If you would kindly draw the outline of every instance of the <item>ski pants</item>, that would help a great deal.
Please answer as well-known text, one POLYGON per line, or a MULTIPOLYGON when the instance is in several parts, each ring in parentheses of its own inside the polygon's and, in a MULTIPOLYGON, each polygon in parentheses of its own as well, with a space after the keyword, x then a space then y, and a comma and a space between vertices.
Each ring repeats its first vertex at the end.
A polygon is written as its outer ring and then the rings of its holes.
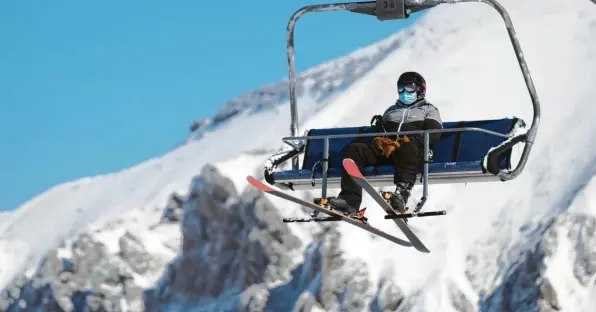
MULTIPOLYGON (((394 184, 401 182, 409 182, 414 184, 419 171, 422 149, 414 139, 411 142, 403 144, 393 152, 390 158, 386 158, 384 155, 376 154, 373 150, 372 146, 362 143, 357 142, 349 144, 346 148, 344 155, 345 158, 351 158, 357 165, 361 173, 365 167, 376 166, 392 164, 395 168, 394 175, 394 184)), ((354 207, 360 207, 362 199, 362 189, 345 171, 342 166, 341 188, 340 197, 346 200, 348 204, 354 207)))

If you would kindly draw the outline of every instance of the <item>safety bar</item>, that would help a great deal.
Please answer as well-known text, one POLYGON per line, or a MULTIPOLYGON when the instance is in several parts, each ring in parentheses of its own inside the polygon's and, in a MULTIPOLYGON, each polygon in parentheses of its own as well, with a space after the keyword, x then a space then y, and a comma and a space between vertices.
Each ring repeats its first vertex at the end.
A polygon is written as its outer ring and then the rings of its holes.
MULTIPOLYGON (((290 18, 287 28, 287 47, 289 71, 289 89, 291 112, 291 134, 294 138, 298 133, 298 125, 297 104, 295 82, 294 31, 297 20, 305 13, 331 11, 349 11, 363 14, 376 15, 379 20, 404 19, 408 18, 411 13, 434 7, 441 4, 453 4, 465 2, 480 2, 488 4, 498 12, 503 19, 529 93, 533 107, 533 117, 531 125, 524 137, 525 145, 519 162, 513 171, 499 171, 498 176, 503 180, 510 180, 516 178, 523 170, 527 162, 537 131, 540 119, 540 103, 520 45, 511 20, 504 7, 495 0, 377 0, 375 1, 312 5, 303 7, 295 12, 290 18)), ((292 166, 294 170, 298 168, 298 157, 294 156, 292 160, 292 166)))
POLYGON ((475 127, 463 127, 459 128, 440 129, 418 130, 405 131, 393 132, 380 132, 370 133, 348 134, 323 135, 303 136, 284 137, 281 141, 294 147, 294 143, 287 141, 292 140, 297 141, 301 140, 322 139, 329 138, 327 139, 342 138, 356 138, 360 137, 383 136, 393 136, 415 134, 423 134, 456 132, 471 131, 482 132, 488 134, 497 136, 505 138, 509 138, 512 136, 509 134, 505 134, 493 131, 475 127))

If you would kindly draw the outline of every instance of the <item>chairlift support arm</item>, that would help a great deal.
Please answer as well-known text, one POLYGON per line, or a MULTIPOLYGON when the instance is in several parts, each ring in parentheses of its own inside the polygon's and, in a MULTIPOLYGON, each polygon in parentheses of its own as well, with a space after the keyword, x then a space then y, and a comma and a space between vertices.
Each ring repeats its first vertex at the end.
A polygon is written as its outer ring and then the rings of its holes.
MULTIPOLYGON (((533 107, 533 117, 532 122, 524 137, 525 146, 518 164, 513 171, 500 171, 498 175, 502 181, 514 179, 521 173, 527 162, 537 131, 540 119, 540 103, 520 45, 511 20, 504 7, 495 0, 377 0, 375 1, 311 5, 303 7, 295 12, 290 18, 287 28, 287 47, 289 70, 289 88, 291 111, 291 137, 298 137, 298 121, 296 91, 294 45, 294 31, 297 20, 305 13, 331 11, 348 11, 361 14, 375 15, 380 21, 400 19, 407 19, 412 13, 437 6, 441 4, 453 4, 465 2, 480 2, 490 5, 500 14, 504 21, 531 99, 533 107)), ((298 169, 298 155, 292 158, 292 169, 298 169)), ((497 149, 496 153, 502 152, 497 149)))

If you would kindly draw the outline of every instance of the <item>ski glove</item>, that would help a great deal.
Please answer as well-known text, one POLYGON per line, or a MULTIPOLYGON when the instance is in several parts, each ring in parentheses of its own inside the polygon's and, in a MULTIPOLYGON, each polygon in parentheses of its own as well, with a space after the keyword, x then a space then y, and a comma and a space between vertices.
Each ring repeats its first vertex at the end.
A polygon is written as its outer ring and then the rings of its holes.
POLYGON ((402 136, 398 140, 394 140, 384 137, 375 137, 373 140, 373 146, 375 150, 378 154, 383 154, 388 159, 394 151, 399 148, 401 144, 411 142, 407 136, 402 136))

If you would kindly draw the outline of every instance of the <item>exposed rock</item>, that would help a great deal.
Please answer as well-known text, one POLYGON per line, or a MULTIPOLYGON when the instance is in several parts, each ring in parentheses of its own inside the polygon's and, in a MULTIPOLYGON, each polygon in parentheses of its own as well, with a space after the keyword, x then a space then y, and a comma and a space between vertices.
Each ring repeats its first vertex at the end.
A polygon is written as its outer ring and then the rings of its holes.
POLYGON ((41 262, 31 277, 20 275, 2 295, 2 307, 8 311, 28 311, 32 309, 39 309, 43 311, 122 311, 126 309, 141 308, 140 298, 141 288, 135 284, 133 277, 134 272, 127 263, 134 262, 126 257, 135 253, 130 251, 120 257, 107 253, 105 245, 95 240, 89 233, 82 233, 68 246, 64 245, 57 249, 52 250, 41 262), (64 252, 70 253, 65 257, 64 252))
POLYGON ((382 278, 379 283, 378 287, 377 292, 374 299, 371 303, 370 308, 372 312, 383 312, 396 311, 400 306, 404 298, 403 294, 397 285, 390 279, 382 278))
POLYGON ((448 290, 450 294, 451 305, 453 306, 456 311, 461 312, 473 312, 477 310, 473 304, 462 292, 456 284, 448 280, 448 290))
POLYGON ((170 197, 167 204, 159 223, 172 223, 181 222, 182 218, 183 211, 182 206, 184 204, 184 200, 178 195, 174 193, 170 197))
POLYGON ((145 274, 151 267, 153 261, 153 257, 146 251, 140 240, 131 233, 126 231, 124 235, 120 237, 119 242, 119 256, 132 268, 135 273, 141 274, 145 274))
POLYGON ((200 177, 193 182, 192 197, 184 204, 184 215, 181 226, 183 235, 181 254, 169 266, 158 285, 144 295, 147 310, 160 311, 159 306, 166 306, 176 300, 192 304, 200 300, 214 299, 234 293, 240 296, 237 304, 249 304, 241 308, 250 310, 265 303, 267 296, 263 294, 263 288, 251 288, 251 285, 267 284, 282 279, 293 263, 288 255, 290 251, 301 247, 300 241, 289 231, 286 225, 280 222, 281 218, 269 201, 258 191, 249 188, 239 197, 232 182, 218 173, 217 169, 206 165, 200 177))
POLYGON ((197 120, 196 120, 192 122, 189 128, 190 132, 198 131, 201 130, 209 125, 210 121, 209 119, 205 118, 197 120))
POLYGON ((339 247, 339 234, 333 227, 329 227, 322 239, 308 247, 305 255, 304 262, 294 269, 291 273, 292 277, 290 281, 271 290, 268 308, 274 311, 306 311, 314 307, 327 311, 362 311, 367 310, 366 304, 371 299, 369 278, 367 268, 362 262, 354 260, 349 261, 345 259, 339 247))
POLYGON ((561 215, 555 219, 544 233, 541 240, 532 251, 527 252, 523 261, 515 265, 498 288, 483 301, 482 311, 560 311, 562 308, 559 302, 558 295, 550 280, 544 275, 550 261, 558 252, 562 252, 571 257, 573 265, 573 273, 580 284, 587 285, 591 278, 596 272, 596 259, 594 252, 596 245, 596 238, 594 234, 596 223, 595 217, 579 214, 567 213, 561 215), (569 242, 572 246, 566 246, 569 242))

